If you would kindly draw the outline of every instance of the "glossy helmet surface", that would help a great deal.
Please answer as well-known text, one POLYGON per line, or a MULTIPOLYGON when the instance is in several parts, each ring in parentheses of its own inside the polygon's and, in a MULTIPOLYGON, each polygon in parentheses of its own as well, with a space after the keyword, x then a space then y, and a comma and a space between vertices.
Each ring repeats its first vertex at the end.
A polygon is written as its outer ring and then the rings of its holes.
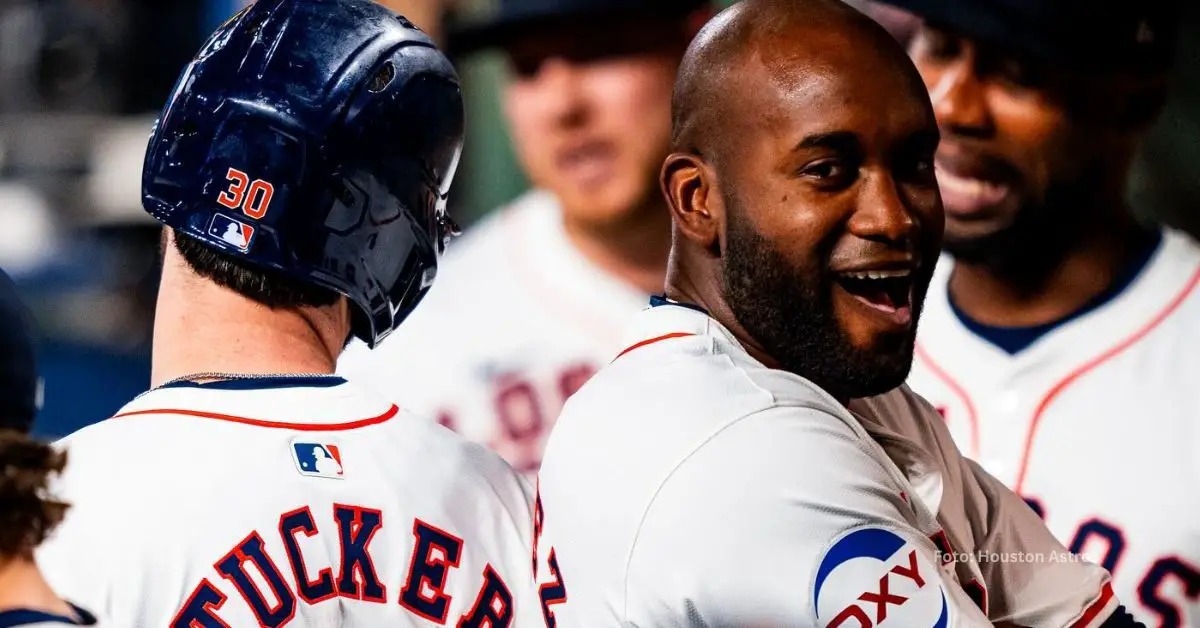
POLYGON ((158 120, 148 146, 143 173, 143 207, 160 222, 236 258, 342 293, 353 303, 353 334, 374 348, 422 299, 435 277, 438 259, 453 228, 445 209, 446 196, 461 154, 464 118, 460 84, 454 68, 431 40, 405 19, 371 0, 260 0, 238 13, 218 29, 184 70, 158 120))

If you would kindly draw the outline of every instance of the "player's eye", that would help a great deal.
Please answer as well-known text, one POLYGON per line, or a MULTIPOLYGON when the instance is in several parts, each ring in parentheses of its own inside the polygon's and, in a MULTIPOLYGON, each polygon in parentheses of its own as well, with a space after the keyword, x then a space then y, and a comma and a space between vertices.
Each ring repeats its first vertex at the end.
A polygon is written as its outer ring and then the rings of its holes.
POLYGON ((832 159, 808 165, 801 171, 804 175, 817 178, 826 179, 842 175, 845 172, 843 166, 832 159))
POLYGON ((1012 86, 1028 89, 1038 89, 1046 84, 1045 78, 1036 65, 1019 59, 1006 58, 997 61, 992 69, 993 74, 1002 81, 1012 86))
POLYGON ((857 172, 856 166, 841 159, 830 158, 811 162, 802 167, 798 173, 801 178, 811 180, 823 187, 842 188, 852 183, 857 172))
POLYGON ((918 152, 903 157, 898 166, 898 178, 903 181, 918 183, 927 183, 935 180, 935 172, 934 157, 932 153, 918 152))
POLYGON ((543 64, 546 60, 545 56, 534 54, 526 54, 513 52, 509 55, 508 64, 510 70, 514 77, 520 80, 526 80, 535 78, 540 71, 543 64))

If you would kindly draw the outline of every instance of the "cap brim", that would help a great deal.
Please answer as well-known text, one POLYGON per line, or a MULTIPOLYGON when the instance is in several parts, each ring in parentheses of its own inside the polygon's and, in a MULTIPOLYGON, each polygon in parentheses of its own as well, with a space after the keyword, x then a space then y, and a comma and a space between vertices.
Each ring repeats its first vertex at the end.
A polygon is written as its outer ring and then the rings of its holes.
MULTIPOLYGON (((1003 3, 976 2, 966 3, 961 0, 877 0, 882 3, 907 11, 926 21, 956 30, 972 38, 998 45, 1042 61, 1083 69, 1100 69, 1120 66, 1133 59, 1129 46, 1092 39, 1081 41, 1072 39, 1072 27, 1065 24, 1056 16, 1045 22, 1012 14, 1003 3)), ((1170 56, 1170 46, 1160 48, 1159 56, 1170 56)), ((1088 28, 1081 23, 1077 28, 1088 28)))
POLYGON ((459 57, 488 49, 503 48, 531 33, 551 27, 558 23, 574 21, 577 17, 552 16, 534 17, 501 18, 487 23, 450 30, 447 34, 445 50, 449 56, 459 57))

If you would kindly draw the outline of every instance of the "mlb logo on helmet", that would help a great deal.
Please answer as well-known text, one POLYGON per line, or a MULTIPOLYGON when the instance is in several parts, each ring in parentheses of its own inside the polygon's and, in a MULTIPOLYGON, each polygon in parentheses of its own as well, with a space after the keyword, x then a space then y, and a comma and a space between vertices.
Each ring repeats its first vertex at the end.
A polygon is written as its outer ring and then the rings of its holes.
POLYGON ((296 440, 291 443, 293 458, 301 475, 334 479, 344 479, 344 471, 339 447, 334 443, 296 440))
POLYGON ((915 545, 894 532, 881 528, 857 528, 845 534, 826 551, 820 562, 815 579, 813 605, 819 625, 829 628, 870 628, 880 626, 945 628, 949 624, 948 605, 937 568, 924 558, 915 545))
POLYGON ((220 213, 213 214, 207 233, 212 237, 234 247, 243 252, 248 252, 256 231, 253 226, 220 213))

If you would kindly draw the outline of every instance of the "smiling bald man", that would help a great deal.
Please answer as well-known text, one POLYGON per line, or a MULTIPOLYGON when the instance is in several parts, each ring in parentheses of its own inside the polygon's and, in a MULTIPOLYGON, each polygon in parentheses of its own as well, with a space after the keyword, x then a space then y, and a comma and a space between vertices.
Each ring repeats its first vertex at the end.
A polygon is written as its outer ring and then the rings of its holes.
POLYGON ((835 0, 746 0, 716 17, 694 41, 680 70, 674 101, 674 152, 665 162, 660 179, 675 223, 666 292, 628 330, 628 348, 570 399, 547 446, 535 508, 534 561, 546 626, 1134 626, 1112 593, 1107 572, 1066 552, 1024 502, 960 454, 934 410, 902 385, 911 366, 917 321, 942 241, 943 212, 932 164, 939 137, 930 101, 919 76, 897 43, 880 26, 835 0))

